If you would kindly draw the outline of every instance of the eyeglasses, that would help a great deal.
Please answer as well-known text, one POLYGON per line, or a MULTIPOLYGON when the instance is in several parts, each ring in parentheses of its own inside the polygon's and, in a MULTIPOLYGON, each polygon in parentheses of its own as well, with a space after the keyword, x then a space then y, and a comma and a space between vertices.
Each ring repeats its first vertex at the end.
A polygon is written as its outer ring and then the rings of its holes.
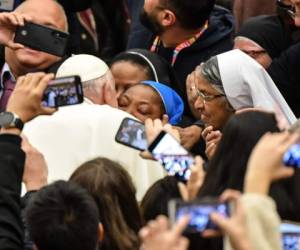
POLYGON ((208 102, 213 100, 217 98, 225 96, 224 94, 210 95, 208 95, 204 93, 194 86, 193 85, 192 90, 195 90, 197 95, 197 97, 199 97, 204 101, 208 101, 208 102))

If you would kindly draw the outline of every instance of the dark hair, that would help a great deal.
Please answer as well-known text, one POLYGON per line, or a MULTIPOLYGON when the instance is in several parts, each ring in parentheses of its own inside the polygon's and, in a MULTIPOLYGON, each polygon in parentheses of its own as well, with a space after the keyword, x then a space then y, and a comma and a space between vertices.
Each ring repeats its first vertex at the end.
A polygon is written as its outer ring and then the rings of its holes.
POLYGON ((195 29, 199 28, 204 25, 205 21, 208 20, 211 13, 213 9, 215 2, 214 0, 160 0, 162 5, 167 8, 174 12, 180 24, 183 28, 190 29, 195 29))
POLYGON ((97 207, 94 201, 86 191, 75 184, 63 181, 59 181, 45 187, 36 193, 33 199, 29 204, 25 213, 25 218, 27 223, 30 236, 36 245, 38 249, 43 250, 83 250, 95 250, 98 244, 98 233, 99 217, 97 207))
POLYGON ((145 61, 142 57, 135 55, 137 54, 126 53, 128 52, 123 52, 114 57, 110 63, 110 66, 118 62, 124 61, 125 62, 129 62, 142 68, 146 71, 147 77, 150 81, 151 80, 155 81, 154 73, 149 65, 146 60, 145 61))
MULTIPOLYGON (((243 191, 244 180, 248 159, 254 147, 262 136, 267 132, 278 132, 277 122, 274 114, 256 111, 251 111, 232 116, 224 127, 223 132, 223 136, 212 159, 209 163, 206 177, 199 193, 199 197, 212 196, 218 196, 227 189, 233 189, 243 191)), ((292 178, 282 181, 274 183, 270 190, 270 195, 275 201, 277 205, 278 211, 282 219, 299 220, 299 216, 300 193, 296 188, 296 178, 299 182, 299 173, 292 178)))
POLYGON ((223 135, 221 140, 213 157, 209 163, 206 177, 200 192, 200 196, 218 196, 226 189, 231 188, 229 189, 243 190, 244 178, 248 159, 254 147, 260 138, 267 132, 275 132, 279 131, 275 117, 273 114, 255 111, 251 111, 235 115, 233 115, 226 124, 223 129, 223 135))
POLYGON ((101 249, 114 250, 139 249, 139 242, 137 234, 142 225, 141 218, 135 195, 136 190, 128 173, 117 163, 105 158, 98 158, 81 165, 72 175, 70 180, 85 188, 92 196, 96 202, 104 229, 105 235, 101 249))
POLYGON ((142 215, 146 222, 153 220, 159 215, 164 215, 168 216, 168 204, 169 200, 176 198, 182 198, 178 186, 178 182, 176 178, 172 176, 168 176, 159 180, 152 185, 146 193, 142 200, 141 205, 142 215))
POLYGON ((110 63, 110 68, 114 64, 122 61, 131 63, 138 66, 142 67, 147 73, 148 80, 155 81, 162 83, 168 86, 181 92, 183 91, 182 84, 179 83, 174 70, 170 64, 163 58, 157 54, 143 49, 132 49, 121 53, 114 57, 110 63))

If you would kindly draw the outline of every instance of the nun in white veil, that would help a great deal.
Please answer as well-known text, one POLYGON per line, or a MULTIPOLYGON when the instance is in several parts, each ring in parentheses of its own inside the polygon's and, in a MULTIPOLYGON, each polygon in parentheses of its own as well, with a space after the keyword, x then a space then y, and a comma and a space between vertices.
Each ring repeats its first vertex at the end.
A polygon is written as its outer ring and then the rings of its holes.
POLYGON ((207 125, 211 125, 216 129, 221 129, 232 114, 237 111, 250 108, 255 108, 273 112, 285 120, 287 124, 292 125, 296 120, 296 118, 278 89, 264 68, 253 59, 239 50, 233 50, 214 57, 197 67, 195 71, 187 78, 187 85, 189 89, 188 93, 192 93, 190 98, 193 102, 194 107, 201 113, 201 118, 207 125))
POLYGON ((233 50, 217 56, 222 83, 227 99, 235 110, 254 107, 259 108, 276 113, 286 118, 287 122, 290 124, 296 123, 296 118, 280 92, 273 81, 264 68, 249 56, 239 50, 233 50))

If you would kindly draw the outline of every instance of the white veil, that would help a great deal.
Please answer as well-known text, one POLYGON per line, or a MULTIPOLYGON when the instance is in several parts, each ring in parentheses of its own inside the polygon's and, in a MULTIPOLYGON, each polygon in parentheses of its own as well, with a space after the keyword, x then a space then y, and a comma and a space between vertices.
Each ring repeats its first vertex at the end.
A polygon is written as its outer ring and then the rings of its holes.
POLYGON ((289 124, 293 124, 297 119, 283 97, 271 78, 263 67, 250 57, 241 51, 237 49, 218 55, 217 57, 222 81, 226 96, 232 107, 236 110, 247 108, 259 108, 278 113, 286 119, 289 124))

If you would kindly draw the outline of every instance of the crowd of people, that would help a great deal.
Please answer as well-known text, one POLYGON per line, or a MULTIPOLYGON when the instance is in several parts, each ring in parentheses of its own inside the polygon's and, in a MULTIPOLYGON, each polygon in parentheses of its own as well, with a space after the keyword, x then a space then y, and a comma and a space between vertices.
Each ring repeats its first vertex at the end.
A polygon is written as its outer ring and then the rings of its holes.
POLYGON ((109 1, 87 0, 14 0, 0 4, 0 250, 139 250, 188 250, 300 250, 300 124, 298 120, 300 112, 300 0, 115 0, 109 1), (28 47, 14 41, 16 30, 28 21, 70 34, 66 54, 61 57, 28 47), (55 78, 80 77, 84 100, 78 104, 76 89, 66 90, 62 84, 51 90, 48 86, 55 78), (151 151, 166 134, 172 141, 164 146, 169 153, 151 151))

